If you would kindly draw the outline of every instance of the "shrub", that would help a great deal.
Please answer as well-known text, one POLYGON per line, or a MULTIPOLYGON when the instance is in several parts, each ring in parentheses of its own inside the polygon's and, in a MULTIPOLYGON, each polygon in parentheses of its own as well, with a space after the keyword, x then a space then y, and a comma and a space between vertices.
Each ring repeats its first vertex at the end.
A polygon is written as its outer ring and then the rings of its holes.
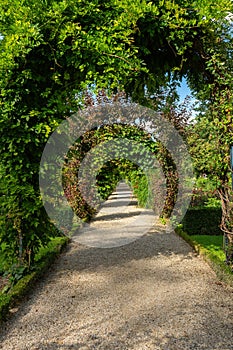
POLYGON ((214 235, 221 235, 222 233, 219 227, 221 220, 222 213, 220 208, 212 207, 208 207, 204 208, 190 208, 187 212, 185 216, 182 221, 184 231, 191 235, 197 234, 214 235))

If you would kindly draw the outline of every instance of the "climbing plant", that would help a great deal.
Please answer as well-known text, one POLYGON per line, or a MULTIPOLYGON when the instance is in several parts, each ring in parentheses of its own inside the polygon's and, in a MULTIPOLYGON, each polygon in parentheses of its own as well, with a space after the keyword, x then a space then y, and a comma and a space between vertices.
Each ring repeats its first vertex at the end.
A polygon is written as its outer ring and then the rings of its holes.
POLYGON ((48 137, 61 121, 79 108, 85 98, 79 95, 83 88, 94 82, 97 87, 105 86, 112 89, 128 79, 139 70, 140 60, 135 57, 135 49, 131 39, 132 30, 123 9, 113 1, 106 3, 93 1, 89 2, 63 1, 20 1, 12 0, 0 4, 0 32, 2 36, 0 43, 1 118, 0 122, 1 138, 2 171, 1 186, 3 190, 3 197, 1 203, 1 240, 8 248, 7 255, 11 254, 26 262, 33 260, 34 253, 40 246, 48 241, 48 233, 52 234, 51 225, 45 214, 40 196, 38 182, 38 174, 41 154, 48 137))
POLYGON ((225 90, 218 86, 219 72, 209 66, 218 41, 222 41, 222 33, 229 31, 224 20, 228 12, 232 11, 232 4, 231 0, 212 1, 193 1, 179 0, 175 1, 117 0, 102 1, 68 0, 43 0, 39 2, 34 0, 7 0, 0 3, 0 79, 1 93, 0 97, 1 109, 0 129, 1 165, 1 191, 2 195, 0 215, 1 241, 7 252, 21 261, 28 263, 32 260, 37 249, 48 241, 48 232, 52 233, 52 227, 43 208, 38 185, 38 175, 40 159, 45 144, 49 136, 59 123, 85 105, 85 91, 92 89, 99 90, 103 88, 110 94, 117 90, 124 90, 132 99, 145 105, 151 105, 152 100, 156 101, 157 92, 171 80, 178 82, 182 76, 187 76, 191 89, 205 91, 206 84, 215 86, 215 97, 225 90), (217 27, 221 23, 221 33, 217 27))
MULTIPOLYGON (((146 158, 145 149, 156 155, 158 146, 155 141, 152 140, 152 136, 139 127, 122 124, 115 124, 111 125, 107 125, 88 131, 70 148, 64 168, 63 173, 63 181, 66 195, 70 203, 76 214, 80 217, 91 217, 95 211, 87 202, 93 197, 93 192, 95 189, 88 185, 88 193, 85 201, 80 190, 79 170, 83 160, 90 150, 99 145, 105 144, 107 142, 115 141, 117 147, 117 141, 125 140, 134 140, 133 147, 126 146, 126 155, 122 155, 122 148, 116 149, 112 159, 107 160, 103 163, 104 152, 97 152, 91 161, 101 165, 96 173, 96 168, 92 169, 96 178, 96 184, 99 193, 102 199, 107 199, 114 189, 119 181, 127 178, 131 180, 129 174, 134 173, 140 176, 144 173, 142 169, 143 165, 145 169, 150 167, 150 159, 146 158)), ((86 183, 88 175, 91 175, 91 163, 85 179, 86 183)), ((115 143, 108 146, 109 147, 114 147, 115 143)))
POLYGON ((189 142, 190 143, 196 170, 200 174, 204 174, 216 184, 216 189, 222 204, 222 218, 220 227, 224 234, 226 242, 227 240, 226 255, 227 263, 233 265, 233 202, 230 157, 230 147, 233 142, 233 118, 232 113, 233 109, 232 100, 232 69, 231 56, 226 58, 226 51, 223 55, 213 53, 208 66, 210 70, 216 77, 216 81, 208 85, 206 89, 205 101, 202 105, 202 112, 197 119, 197 123, 193 127, 189 142))

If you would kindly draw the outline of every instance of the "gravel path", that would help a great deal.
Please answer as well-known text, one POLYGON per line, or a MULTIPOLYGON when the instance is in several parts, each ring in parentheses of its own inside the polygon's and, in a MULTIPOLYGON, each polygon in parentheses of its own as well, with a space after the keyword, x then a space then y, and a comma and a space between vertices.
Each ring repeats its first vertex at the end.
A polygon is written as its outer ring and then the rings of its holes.
MULTIPOLYGON (((91 350, 97 349, 110 350, 158 350, 182 350, 189 349, 228 350, 233 349, 233 290, 218 282, 214 273, 206 263, 192 251, 190 247, 179 237, 173 233, 166 232, 165 228, 156 223, 144 236, 126 245, 110 248, 100 248, 85 246, 74 240, 48 272, 35 286, 32 292, 19 306, 11 311, 12 315, 6 323, 1 324, 0 339, 0 349, 9 350, 51 350, 55 349, 62 350, 74 349, 91 350)), ((131 210, 138 211, 138 208, 131 203, 131 210)), ((118 211, 118 225, 120 220, 118 211)), ((116 225, 113 219, 112 225, 116 225)))

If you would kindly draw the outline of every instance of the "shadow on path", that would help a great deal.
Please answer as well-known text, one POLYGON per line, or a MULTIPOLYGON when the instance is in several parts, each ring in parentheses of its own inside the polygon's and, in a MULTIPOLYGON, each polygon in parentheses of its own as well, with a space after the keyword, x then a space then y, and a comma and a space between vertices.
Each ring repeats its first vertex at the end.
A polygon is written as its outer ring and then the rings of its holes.
POLYGON ((92 247, 73 241, 41 280, 35 285, 33 290, 19 306, 19 310, 6 322, 1 324, 0 339, 0 350, 68 350, 72 349, 87 350, 195 350, 232 350, 233 324, 233 305, 232 294, 224 286, 219 284, 213 272, 205 262, 194 254, 190 246, 174 233, 166 231, 166 227, 155 222, 152 228, 143 236, 126 245, 113 248, 100 248, 92 247))

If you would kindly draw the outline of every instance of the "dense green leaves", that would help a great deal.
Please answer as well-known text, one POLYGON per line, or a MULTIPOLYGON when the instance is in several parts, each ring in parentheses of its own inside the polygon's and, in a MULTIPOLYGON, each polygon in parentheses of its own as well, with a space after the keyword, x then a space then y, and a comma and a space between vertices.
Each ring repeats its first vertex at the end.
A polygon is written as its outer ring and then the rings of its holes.
POLYGON ((66 196, 75 213, 82 218, 91 217, 95 211, 91 206, 87 204, 88 199, 93 197, 93 189, 89 186, 88 181, 89 176, 95 175, 99 193, 102 199, 107 199, 121 179, 128 179, 133 183, 131 178, 132 174, 138 174, 134 176, 141 178, 143 174, 142 168, 149 169, 152 165, 153 160, 146 154, 157 153, 158 145, 152 140, 151 135, 146 133, 138 127, 121 124, 115 124, 113 125, 107 125, 98 129, 91 130, 83 135, 73 146, 67 156, 67 160, 63 170, 63 179, 66 196), (78 175, 82 161, 89 151, 96 147, 97 151, 94 154, 86 171, 84 186, 87 186, 86 195, 85 201, 80 189, 80 180, 78 175), (105 155, 101 148, 98 153, 97 145, 103 145, 108 143, 106 142, 111 142, 107 148, 111 147, 111 151, 114 154, 111 160, 104 159, 105 155), (133 141, 132 145, 126 141, 133 141), (124 140, 123 146, 121 141, 124 140), (117 147, 118 143, 120 147, 117 147))
POLYGON ((198 98, 212 102, 211 97, 214 91, 214 102, 211 123, 211 131, 208 135, 216 135, 216 128, 220 128, 218 139, 223 145, 220 152, 219 165, 226 155, 226 147, 232 136, 226 136, 231 129, 232 121, 231 90, 230 80, 232 72, 229 68, 230 56, 230 40, 227 35, 228 25, 225 19, 228 12, 232 10, 232 1, 222 0, 217 3, 213 1, 151 1, 111 0, 107 1, 63 0, 58 1, 48 0, 39 1, 31 0, 10 0, 0 3, 0 32, 2 36, 0 43, 0 93, 1 115, 0 121, 1 177, 0 182, 2 195, 0 224, 1 228, 0 240, 11 246, 8 251, 29 263, 39 245, 47 240, 46 232, 51 229, 51 225, 44 212, 38 187, 38 174, 40 158, 45 144, 50 134, 60 122, 85 105, 88 96, 83 91, 104 89, 110 94, 118 90, 125 90, 134 100, 158 108, 157 93, 171 81, 177 82, 182 76, 186 76, 192 89, 199 92, 198 98), (222 142, 221 135, 225 136, 222 142))
MULTIPOLYGON (((208 178, 214 180, 222 203, 222 214, 221 228, 225 234, 230 246, 233 246, 233 208, 230 160, 230 147, 233 143, 233 97, 232 93, 233 89, 232 74, 233 74, 232 55, 233 40, 231 33, 231 22, 227 19, 218 17, 218 20, 213 20, 213 31, 219 35, 212 43, 212 47, 209 47, 209 43, 205 41, 203 43, 206 53, 206 69, 208 73, 213 79, 200 90, 197 95, 202 102, 200 107, 201 111, 194 126, 189 140, 196 168, 198 172, 207 174, 208 178)), ((232 252, 227 258, 228 263, 233 261, 232 252)), ((220 17, 220 11, 215 14, 220 17)))

